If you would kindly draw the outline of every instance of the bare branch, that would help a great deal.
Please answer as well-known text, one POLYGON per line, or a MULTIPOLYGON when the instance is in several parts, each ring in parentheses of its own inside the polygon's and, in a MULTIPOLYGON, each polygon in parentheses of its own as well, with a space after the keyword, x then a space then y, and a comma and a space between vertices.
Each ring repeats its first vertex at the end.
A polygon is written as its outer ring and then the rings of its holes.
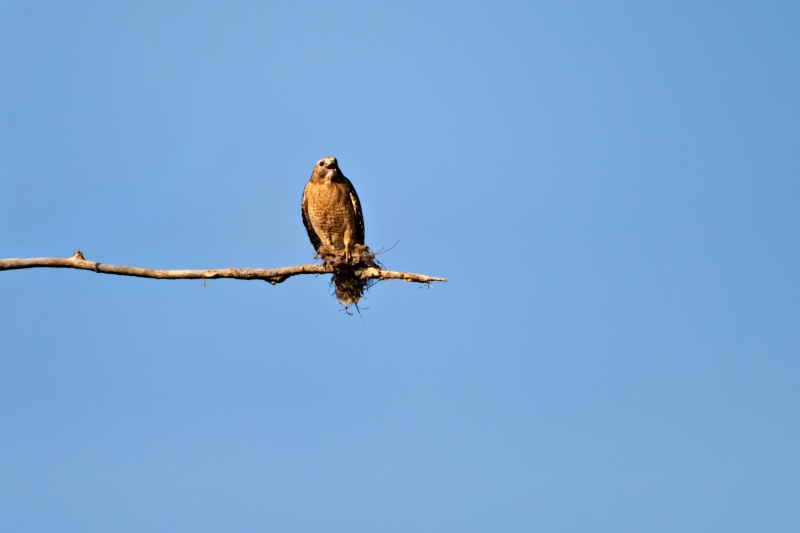
MULTIPOLYGON (((71 258, 0 259, 0 271, 33 268, 70 268, 88 270, 98 273, 159 279, 214 279, 225 278, 245 280, 264 280, 274 285, 296 275, 333 273, 333 268, 320 264, 311 264, 273 269, 248 269, 190 270, 160 270, 112 265, 86 260, 79 250, 71 258)), ((408 282, 427 283, 434 281, 446 282, 446 279, 409 273, 384 270, 373 267, 353 271, 355 275, 364 279, 401 279, 408 282)))

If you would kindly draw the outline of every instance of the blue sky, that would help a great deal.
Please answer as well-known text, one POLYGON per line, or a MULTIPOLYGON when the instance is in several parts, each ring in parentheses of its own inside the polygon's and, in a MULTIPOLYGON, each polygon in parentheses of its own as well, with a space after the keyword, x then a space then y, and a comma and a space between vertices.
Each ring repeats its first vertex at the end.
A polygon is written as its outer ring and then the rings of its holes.
POLYGON ((362 320, 341 313, 324 277, 297 277, 278 285, 237 281, 160 281, 41 269, 0 273, 0 525, 3 531, 664 531, 796 531, 800 524, 800 291, 797 237, 800 221, 800 9, 790 2, 468 2, 464 3, 50 2, 1 1, 0 6, 0 257, 68 257, 79 248, 90 261, 155 268, 269 268, 310 263, 312 251, 300 219, 299 196, 317 158, 334 155, 362 198, 368 244, 376 249, 400 243, 381 259, 388 268, 446 277, 450 282, 425 289, 399 282, 380 282, 368 295, 362 320))

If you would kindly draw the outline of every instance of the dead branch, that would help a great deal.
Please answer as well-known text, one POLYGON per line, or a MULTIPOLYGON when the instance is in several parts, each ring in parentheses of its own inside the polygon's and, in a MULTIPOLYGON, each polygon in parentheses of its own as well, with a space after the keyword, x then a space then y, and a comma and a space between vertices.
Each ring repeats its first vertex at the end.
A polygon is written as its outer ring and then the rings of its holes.
MULTIPOLYGON (((333 273, 333 267, 323 264, 311 264, 273 269, 248 269, 188 270, 160 270, 112 265, 86 260, 79 250, 71 258, 58 258, 0 259, 0 271, 33 268, 68 268, 90 270, 97 273, 160 279, 215 279, 226 278, 244 280, 264 280, 274 285, 296 275, 333 273)), ((353 270, 356 276, 366 280, 373 279, 383 280, 400 279, 409 282, 423 283, 427 284, 434 281, 446 282, 446 279, 403 272, 385 270, 374 267, 353 270)))

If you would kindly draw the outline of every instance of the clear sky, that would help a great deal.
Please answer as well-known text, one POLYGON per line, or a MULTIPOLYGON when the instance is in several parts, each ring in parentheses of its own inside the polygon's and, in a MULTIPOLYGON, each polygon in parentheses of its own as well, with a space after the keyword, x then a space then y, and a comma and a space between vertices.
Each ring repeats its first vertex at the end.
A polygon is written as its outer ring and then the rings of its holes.
POLYGON ((335 156, 361 196, 368 244, 377 249, 400 243, 381 259, 388 268, 444 277, 450 282, 426 288, 400 282, 380 282, 368 295, 362 320, 342 313, 324 277, 300 276, 279 285, 241 281, 159 281, 44 268, 0 273, 0 530, 12 532, 447 532, 794 532, 800 530, 800 11, 796 2, 87 2, 0 1, 0 257, 69 257, 79 248, 89 260, 155 269, 269 268, 310 263, 312 251, 300 218, 300 194, 317 158, 335 156))

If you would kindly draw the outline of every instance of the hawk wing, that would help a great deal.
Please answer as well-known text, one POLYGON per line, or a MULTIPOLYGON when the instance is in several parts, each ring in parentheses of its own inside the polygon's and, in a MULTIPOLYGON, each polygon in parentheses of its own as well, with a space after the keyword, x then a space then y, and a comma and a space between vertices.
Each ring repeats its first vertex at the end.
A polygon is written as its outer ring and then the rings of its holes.
POLYGON ((365 238, 365 230, 362 210, 359 198, 352 184, 346 177, 342 176, 353 208, 355 225, 356 225, 355 232, 356 242, 363 245, 365 238))
POLYGON ((314 229, 308 214, 308 209, 307 190, 313 185, 310 180, 306 185, 303 192, 301 203, 301 210, 303 223, 307 231, 308 236, 314 249, 318 251, 322 244, 321 240, 314 229))

